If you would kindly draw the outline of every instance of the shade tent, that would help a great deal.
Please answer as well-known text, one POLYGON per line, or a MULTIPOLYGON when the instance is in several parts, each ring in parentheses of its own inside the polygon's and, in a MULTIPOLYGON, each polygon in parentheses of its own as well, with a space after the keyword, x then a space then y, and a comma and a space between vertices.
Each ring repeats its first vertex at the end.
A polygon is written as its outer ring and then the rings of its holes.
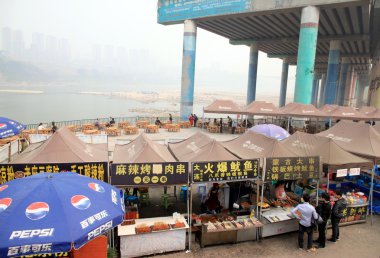
POLYGON ((359 111, 360 112, 365 115, 368 115, 378 110, 375 107, 371 106, 364 106, 360 108, 359 111))
POLYGON ((366 115, 369 121, 370 120, 380 120, 380 109, 376 110, 373 112, 366 115))
POLYGON ((190 162, 199 161, 209 161, 232 160, 237 160, 238 158, 234 155, 224 148, 222 144, 202 133, 198 132, 187 139, 183 141, 175 143, 169 143, 169 148, 178 161, 190 162))
POLYGON ((272 103, 264 101, 253 101, 243 109, 245 114, 252 115, 274 116, 280 116, 284 115, 284 113, 272 103))
POLYGON ((283 107, 280 108, 280 112, 281 111, 286 115, 293 117, 326 117, 326 113, 323 112, 317 109, 314 105, 310 104, 294 103, 289 103, 283 107))
POLYGON ((127 144, 121 145, 115 145, 113 157, 113 163, 143 163, 166 162, 173 162, 176 160, 169 151, 166 146, 155 142, 150 139, 143 133, 134 140, 127 144))
POLYGON ((355 155, 345 150, 338 145, 335 141, 330 138, 320 136, 313 134, 309 134, 302 132, 297 132, 292 135, 286 139, 281 142, 286 148, 295 153, 301 156, 321 156, 321 160, 323 164, 327 164, 331 167, 343 168, 354 167, 361 167, 372 168, 373 164, 372 160, 365 159, 355 155))
POLYGON ((337 107, 329 112, 326 112, 327 117, 336 119, 353 120, 368 120, 368 117, 360 112, 356 110, 352 107, 342 106, 337 106, 337 107))
POLYGON ((359 123, 347 121, 341 121, 329 129, 316 135, 331 138, 341 147, 345 150, 362 156, 373 158, 380 158, 380 134, 376 132, 374 128, 368 124, 364 123, 359 123))
POLYGON ((208 106, 206 107, 204 107, 204 113, 209 113, 228 114, 243 114, 243 110, 242 107, 241 107, 233 101, 231 100, 216 100, 208 106))
POLYGON ((380 135, 380 124, 378 123, 372 126, 372 128, 374 128, 380 135))
POLYGON ((338 105, 325 104, 325 105, 318 109, 321 111, 327 113, 331 112, 339 107, 338 105))
POLYGON ((252 131, 248 131, 236 139, 230 141, 222 142, 223 146, 231 152, 241 158, 246 159, 256 158, 283 157, 294 157, 298 155, 289 150, 277 140, 252 131))
POLYGON ((92 162, 108 162, 108 149, 107 144, 87 144, 80 140, 75 134, 65 127, 62 127, 53 134, 45 141, 38 143, 32 144, 20 154, 15 157, 9 164, 21 164, 54 163, 69 163, 92 162))

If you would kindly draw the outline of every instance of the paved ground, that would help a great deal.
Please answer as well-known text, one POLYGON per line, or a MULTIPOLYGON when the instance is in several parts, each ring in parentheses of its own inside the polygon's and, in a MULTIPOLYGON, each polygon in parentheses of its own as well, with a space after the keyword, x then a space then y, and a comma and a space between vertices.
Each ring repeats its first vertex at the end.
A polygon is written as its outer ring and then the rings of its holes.
MULTIPOLYGON (((192 253, 178 252, 162 255, 160 257, 239 257, 281 257, 285 258, 306 257, 352 258, 356 257, 365 258, 380 258, 380 216, 374 216, 372 227, 369 218, 365 224, 359 224, 341 227, 341 240, 336 243, 328 243, 325 249, 319 249, 314 253, 309 253, 304 250, 299 250, 297 244, 297 233, 290 233, 267 238, 257 242, 253 241, 230 245, 222 245, 206 247, 201 249, 197 243, 192 245, 192 253)), ((331 230, 328 230, 328 236, 331 236, 331 230)))

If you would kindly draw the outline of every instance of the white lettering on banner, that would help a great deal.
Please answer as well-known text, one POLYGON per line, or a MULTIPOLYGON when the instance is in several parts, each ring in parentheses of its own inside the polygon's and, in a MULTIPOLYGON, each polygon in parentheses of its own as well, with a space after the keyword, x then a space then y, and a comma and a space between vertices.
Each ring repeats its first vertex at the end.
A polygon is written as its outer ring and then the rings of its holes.
POLYGON ((351 142, 352 140, 352 139, 336 136, 334 136, 334 134, 329 134, 325 137, 330 138, 334 140, 345 142, 351 142))
POLYGON ((51 253, 52 251, 52 243, 48 243, 46 244, 35 244, 29 245, 17 246, 9 247, 8 250, 8 256, 12 256, 20 254, 33 253, 40 253, 38 252, 51 253))
POLYGON ((345 169, 339 169, 338 168, 336 177, 343 177, 347 176, 347 171, 349 170, 345 169))
POLYGON ((224 110, 230 110, 233 108, 224 106, 220 106, 217 108, 224 110))
POLYGON ((106 210, 104 210, 80 222, 82 229, 84 229, 91 225, 96 221, 99 221, 103 219, 104 218, 108 217, 108 214, 106 210))
POLYGON ((111 192, 112 202, 116 205, 118 205, 118 201, 117 192, 112 189, 111 188, 111 192))
POLYGON ((9 239, 20 238, 20 239, 37 237, 49 237, 53 235, 54 229, 55 228, 48 228, 46 229, 39 229, 27 230, 17 231, 13 231, 9 239))
POLYGON ((252 143, 250 142, 252 141, 246 141, 243 145, 242 144, 243 148, 247 148, 252 150, 258 153, 262 152, 264 150, 263 148, 256 145, 252 143))
POLYGON ((108 230, 112 228, 112 220, 106 223, 107 224, 102 225, 94 230, 88 233, 88 240, 90 240, 100 235, 108 230))
POLYGON ((355 176, 360 175, 360 168, 350 168, 349 172, 349 176, 355 176))
POLYGON ((260 111, 267 111, 271 112, 274 110, 265 108, 260 108, 260 111))
POLYGON ((303 115, 304 114, 313 113, 315 112, 312 110, 302 110, 303 115))
POLYGON ((347 116, 353 116, 356 114, 352 113, 348 113, 342 112, 342 115, 347 116))

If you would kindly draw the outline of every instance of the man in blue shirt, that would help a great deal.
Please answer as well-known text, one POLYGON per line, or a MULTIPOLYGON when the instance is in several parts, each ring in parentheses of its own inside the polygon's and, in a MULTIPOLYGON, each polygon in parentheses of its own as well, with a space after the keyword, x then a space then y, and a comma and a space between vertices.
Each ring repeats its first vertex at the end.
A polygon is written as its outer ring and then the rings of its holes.
POLYGON ((313 234, 313 230, 311 222, 311 218, 317 219, 318 218, 318 214, 316 212, 315 208, 311 205, 309 204, 310 198, 309 194, 305 193, 304 195, 303 193, 303 203, 298 205, 291 211, 294 216, 298 219, 299 219, 299 234, 298 238, 299 248, 303 249, 304 242, 303 237, 305 232, 306 232, 308 237, 307 250, 309 252, 314 252, 316 249, 312 246, 313 240, 312 236, 313 234))

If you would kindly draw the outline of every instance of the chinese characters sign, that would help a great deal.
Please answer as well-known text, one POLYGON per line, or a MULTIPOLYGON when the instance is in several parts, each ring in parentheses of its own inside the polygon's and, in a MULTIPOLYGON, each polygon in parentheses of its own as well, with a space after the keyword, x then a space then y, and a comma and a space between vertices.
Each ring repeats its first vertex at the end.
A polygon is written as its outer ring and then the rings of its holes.
POLYGON ((308 179, 319 178, 320 163, 318 156, 313 157, 296 157, 274 158, 266 158, 266 169, 265 180, 289 180, 308 179))
POLYGON ((343 177, 347 176, 348 170, 349 169, 338 169, 337 172, 336 177, 343 177))
POLYGON ((249 179, 257 178, 259 169, 259 160, 244 160, 228 161, 206 162, 198 162, 192 163, 193 172, 192 177, 192 182, 196 183, 199 182, 229 181, 249 179))
POLYGON ((7 182, 16 178, 20 178, 29 176, 34 175, 41 172, 49 172, 53 173, 64 172, 68 171, 73 172, 99 180, 107 182, 108 180, 108 167, 106 162, 91 162, 87 163, 61 163, 39 164, 0 164, 0 184, 3 184, 7 182))
POLYGON ((199 0, 195 1, 191 0, 159 0, 158 13, 158 22, 171 22, 197 18, 218 15, 246 12, 252 9, 253 1, 251 0, 199 0))
POLYGON ((170 162, 168 163, 139 163, 117 164, 112 164, 111 169, 111 181, 112 185, 126 185, 130 186, 134 185, 138 186, 159 185, 164 185, 187 184, 189 172, 188 171, 188 162, 170 162))
POLYGON ((367 210, 367 206, 351 207, 349 206, 343 210, 343 217, 341 220, 341 222, 348 222, 360 220, 365 220, 366 218, 367 210))

